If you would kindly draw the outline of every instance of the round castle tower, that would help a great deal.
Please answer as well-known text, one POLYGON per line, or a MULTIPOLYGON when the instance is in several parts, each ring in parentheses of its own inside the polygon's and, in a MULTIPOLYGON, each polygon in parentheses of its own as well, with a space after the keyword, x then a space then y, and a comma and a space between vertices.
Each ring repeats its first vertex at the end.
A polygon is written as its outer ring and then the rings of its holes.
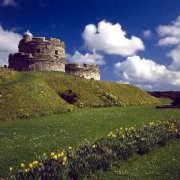
POLYGON ((33 37, 33 35, 28 31, 23 34, 23 38, 19 43, 19 52, 14 54, 10 54, 9 57, 9 68, 12 68, 18 71, 28 71, 32 70, 37 71, 60 71, 65 72, 65 47, 64 42, 58 39, 54 38, 50 38, 50 40, 46 40, 45 37, 33 37))

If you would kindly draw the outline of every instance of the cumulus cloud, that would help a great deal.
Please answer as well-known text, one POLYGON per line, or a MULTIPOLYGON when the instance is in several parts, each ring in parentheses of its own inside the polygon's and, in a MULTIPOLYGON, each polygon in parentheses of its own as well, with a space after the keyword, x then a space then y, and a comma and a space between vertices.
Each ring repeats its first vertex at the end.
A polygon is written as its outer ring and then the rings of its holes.
POLYGON ((172 58, 172 62, 169 66, 170 69, 173 70, 180 71, 180 16, 178 16, 177 19, 170 24, 168 25, 160 25, 157 30, 160 37, 160 39, 158 43, 161 46, 172 46, 173 48, 167 55, 172 58))
POLYGON ((158 44, 161 46, 168 46, 166 45, 170 46, 180 44, 180 37, 166 37, 164 38, 159 40, 158 44))
POLYGON ((98 54, 91 54, 87 53, 83 55, 84 54, 82 54, 78 51, 74 51, 76 52, 72 55, 71 54, 67 54, 66 56, 68 63, 72 63, 85 64, 92 64, 101 65, 105 64, 105 62, 102 55, 98 54))
POLYGON ((0 2, 0 5, 3 6, 13 6, 17 7, 18 6, 15 0, 0 0, 3 2, 0 2))
POLYGON ((167 25, 159 25, 159 28, 158 26, 157 31, 159 35, 161 38, 158 43, 161 46, 165 46, 170 45, 168 46, 175 45, 176 45, 180 43, 180 16, 175 20, 177 21, 173 21, 171 24, 167 25))
POLYGON ((143 33, 144 38, 148 39, 152 37, 152 33, 151 30, 144 30, 143 33))
POLYGON ((107 54, 118 55, 124 56, 128 56, 136 54, 137 51, 144 50, 145 48, 143 43, 141 39, 137 37, 132 35, 130 39, 126 37, 126 32, 122 30, 122 28, 120 24, 119 23, 113 24, 109 22, 103 21, 102 21, 98 23, 97 27, 93 24, 86 25, 86 26, 82 35, 82 36, 84 40, 85 47, 86 47, 91 50, 95 48, 98 51, 102 51, 107 54))
POLYGON ((115 66, 115 71, 117 75, 121 78, 121 81, 127 81, 138 86, 142 88, 154 90, 180 90, 180 72, 176 71, 172 71, 166 68, 166 66, 158 64, 152 60, 148 59, 141 58, 138 56, 132 56, 127 58, 125 61, 116 63, 115 66))
POLYGON ((18 51, 18 44, 21 38, 21 35, 12 31, 4 30, 1 25, 0 28, 0 66, 3 66, 4 64, 8 64, 8 57, 9 53, 13 53, 18 51))
POLYGON ((173 59, 172 63, 169 67, 170 69, 175 70, 179 70, 180 72, 180 45, 177 46, 177 47, 170 51, 171 52, 167 55, 173 59))

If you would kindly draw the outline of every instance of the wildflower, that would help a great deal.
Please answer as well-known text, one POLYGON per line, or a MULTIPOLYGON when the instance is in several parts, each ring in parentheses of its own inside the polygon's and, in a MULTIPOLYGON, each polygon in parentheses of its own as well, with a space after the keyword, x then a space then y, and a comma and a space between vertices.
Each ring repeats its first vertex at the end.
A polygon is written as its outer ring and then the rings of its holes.
POLYGON ((51 156, 54 156, 56 154, 53 152, 51 152, 51 156))
POLYGON ((24 169, 25 173, 29 172, 28 171, 28 169, 24 169))
POLYGON ((25 167, 25 164, 23 163, 22 162, 20 166, 23 168, 25 167))
POLYGON ((31 162, 29 165, 30 168, 33 168, 33 164, 31 162))
POLYGON ((43 156, 46 156, 46 153, 43 153, 43 156))
POLYGON ((65 156, 64 155, 63 162, 66 162, 67 160, 67 156, 65 156))
POLYGON ((13 167, 10 166, 9 169, 11 172, 13 169, 13 167))
POLYGON ((93 148, 97 147, 95 146, 97 145, 93 145, 93 148))
POLYGON ((38 163, 38 161, 36 159, 33 163, 33 165, 37 165, 38 163))
POLYGON ((111 134, 113 135, 111 136, 115 138, 117 136, 115 134, 111 134))
POLYGON ((59 158, 57 157, 59 156, 55 155, 52 157, 56 160, 59 158))
POLYGON ((72 148, 70 145, 68 149, 71 150, 72 148))
POLYGON ((62 151, 63 152, 59 152, 57 156, 59 157, 64 156, 64 152, 62 151))

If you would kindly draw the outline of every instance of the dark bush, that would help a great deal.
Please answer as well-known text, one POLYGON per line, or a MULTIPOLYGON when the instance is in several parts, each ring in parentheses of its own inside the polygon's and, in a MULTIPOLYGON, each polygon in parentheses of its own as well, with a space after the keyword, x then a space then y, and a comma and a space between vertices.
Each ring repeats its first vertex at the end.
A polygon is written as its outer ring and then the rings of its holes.
POLYGON ((173 106, 180 105, 180 97, 176 97, 172 103, 173 106))
POLYGON ((70 89, 68 89, 68 90, 62 93, 59 93, 60 97, 62 98, 67 102, 71 104, 74 104, 79 100, 80 96, 76 93, 74 92, 70 89))

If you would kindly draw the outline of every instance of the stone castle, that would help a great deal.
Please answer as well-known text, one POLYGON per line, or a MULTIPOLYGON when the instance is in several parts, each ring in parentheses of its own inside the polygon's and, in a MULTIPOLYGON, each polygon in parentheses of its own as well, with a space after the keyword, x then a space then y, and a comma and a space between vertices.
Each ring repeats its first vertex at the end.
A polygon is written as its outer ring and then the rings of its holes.
POLYGON ((18 45, 19 52, 14 54, 10 54, 9 57, 9 68, 19 71, 58 71, 65 72, 69 74, 87 79, 101 80, 100 79, 100 72, 99 68, 95 65, 91 64, 85 64, 81 65, 77 64, 66 64, 66 59, 65 46, 64 42, 60 40, 55 38, 51 38, 48 40, 45 39, 45 37, 33 37, 33 35, 28 31, 23 34, 23 38, 19 43, 19 47, 18 45))

